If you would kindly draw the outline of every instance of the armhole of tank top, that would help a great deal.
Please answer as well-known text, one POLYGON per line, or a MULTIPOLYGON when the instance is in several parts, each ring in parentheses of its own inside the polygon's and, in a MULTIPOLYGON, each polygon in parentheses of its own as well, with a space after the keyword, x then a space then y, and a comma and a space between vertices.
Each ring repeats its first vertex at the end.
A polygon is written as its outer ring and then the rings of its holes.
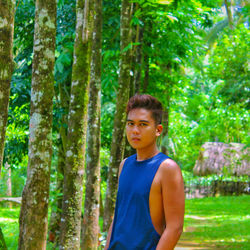
POLYGON ((128 158, 126 158, 123 160, 124 162, 121 169, 120 173, 118 177, 118 183, 120 178, 120 177, 122 173, 124 166, 128 158))
MULTIPOLYGON (((159 170, 161 165, 162 165, 165 160, 169 159, 169 157, 165 159, 160 163, 160 164, 153 178, 150 188, 148 199, 148 203, 149 215, 150 221, 152 225, 152 228, 153 226, 155 232, 160 236, 162 235, 160 234, 159 233, 156 229, 152 219, 150 208, 150 197, 152 185, 159 170)), ((164 216, 165 218, 165 215, 164 216)))

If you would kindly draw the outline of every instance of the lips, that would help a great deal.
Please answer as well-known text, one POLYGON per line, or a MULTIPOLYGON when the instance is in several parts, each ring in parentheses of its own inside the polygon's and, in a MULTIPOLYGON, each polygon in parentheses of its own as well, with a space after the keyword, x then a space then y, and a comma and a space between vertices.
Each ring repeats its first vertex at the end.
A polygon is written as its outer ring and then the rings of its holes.
POLYGON ((140 138, 138 138, 134 137, 133 139, 132 137, 132 141, 140 141, 140 138))

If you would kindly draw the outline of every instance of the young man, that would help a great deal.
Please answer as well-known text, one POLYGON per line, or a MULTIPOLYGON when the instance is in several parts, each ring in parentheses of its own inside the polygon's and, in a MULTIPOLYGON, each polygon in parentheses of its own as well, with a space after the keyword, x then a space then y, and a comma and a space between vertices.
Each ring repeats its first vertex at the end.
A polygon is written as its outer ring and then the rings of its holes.
POLYGON ((119 174, 119 180, 117 198, 114 218, 109 230, 105 249, 112 250, 169 250, 174 248, 182 232, 184 215, 184 188, 182 176, 179 166, 171 159, 159 151, 156 144, 156 140, 160 135, 163 129, 161 124, 162 110, 162 105, 157 99, 149 95, 137 95, 130 98, 127 107, 127 117, 126 132, 127 138, 131 146, 136 149, 136 154, 129 157, 120 163, 119 174))

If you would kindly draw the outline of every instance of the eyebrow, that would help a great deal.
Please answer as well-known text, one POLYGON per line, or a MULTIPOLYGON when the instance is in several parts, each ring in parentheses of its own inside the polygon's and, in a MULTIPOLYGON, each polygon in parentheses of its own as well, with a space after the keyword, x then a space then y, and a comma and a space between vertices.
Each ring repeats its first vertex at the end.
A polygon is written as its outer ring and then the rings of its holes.
MULTIPOLYGON (((145 120, 139 120, 139 122, 144 122, 149 123, 149 121, 145 120)), ((127 119, 127 123, 128 121, 133 122, 135 121, 128 119, 127 119)))

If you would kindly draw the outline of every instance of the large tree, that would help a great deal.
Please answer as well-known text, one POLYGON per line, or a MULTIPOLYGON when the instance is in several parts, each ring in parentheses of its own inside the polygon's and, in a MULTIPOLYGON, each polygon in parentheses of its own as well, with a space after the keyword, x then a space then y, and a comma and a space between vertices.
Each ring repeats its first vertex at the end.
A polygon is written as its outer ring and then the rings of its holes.
POLYGON ((88 92, 90 75, 90 61, 92 41, 93 17, 93 1, 87 0, 77 0, 76 15, 77 17, 74 50, 74 59, 72 73, 72 78, 70 102, 68 121, 68 136, 66 148, 66 163, 64 171, 64 184, 62 210, 60 242, 60 248, 65 249, 80 249, 81 210, 82 206, 83 180, 85 156, 85 148, 87 121, 88 92))
POLYGON ((131 28, 132 4, 129 0, 123 0, 122 3, 121 13, 120 28, 120 34, 121 38, 120 43, 120 52, 119 75, 119 81, 117 97, 115 116, 114 121, 114 126, 112 138, 111 150, 109 166, 108 174, 107 189, 105 204, 104 220, 103 229, 106 231, 111 223, 115 205, 115 200, 117 188, 117 181, 119 165, 122 160, 124 151, 124 130, 126 122, 126 105, 128 100, 129 94, 130 81, 131 61, 131 52, 130 47, 132 39, 131 28))
POLYGON ((50 173, 52 146, 52 102, 54 90, 54 78, 53 69, 54 69, 56 25, 56 0, 37 0, 36 3, 35 29, 33 50, 34 54, 32 69, 32 79, 31 98, 29 140, 29 157, 28 164, 27 179, 22 196, 22 203, 20 215, 20 224, 19 249, 46 249, 47 222, 48 212, 50 173))
POLYGON ((1 173, 1 169, 3 162, 4 145, 6 128, 8 115, 9 96, 10 90, 10 84, 13 70, 14 66, 13 57, 13 42, 14 20, 14 12, 15 0, 0 0, 0 111, 1 109, 0 116, 0 175, 1 173))
POLYGON ((84 207, 84 216, 82 226, 82 242, 81 249, 88 250, 86 249, 94 250, 98 248, 99 224, 100 191, 100 131, 101 91, 101 77, 102 47, 102 0, 94 0, 95 6, 93 38, 92 53, 91 68, 90 91, 89 95, 88 118, 87 152, 86 177, 86 187, 84 207))

